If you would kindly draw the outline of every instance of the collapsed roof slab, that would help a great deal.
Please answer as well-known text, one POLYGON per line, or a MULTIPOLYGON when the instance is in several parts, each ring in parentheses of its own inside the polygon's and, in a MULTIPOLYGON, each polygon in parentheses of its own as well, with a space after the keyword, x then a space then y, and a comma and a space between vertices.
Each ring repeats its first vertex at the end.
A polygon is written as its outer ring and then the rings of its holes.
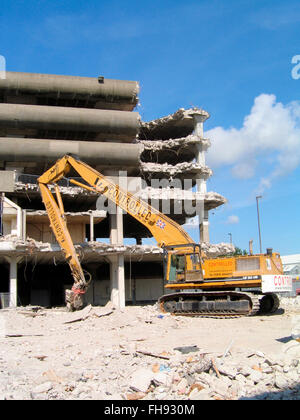
POLYGON ((202 138, 196 135, 189 135, 189 136, 173 139, 171 138, 167 140, 142 140, 138 139, 137 141, 144 146, 144 150, 147 150, 155 152, 160 152, 164 150, 179 149, 184 148, 188 148, 193 145, 197 144, 201 144, 207 148, 212 144, 209 139, 202 138))
POLYGON ((162 200, 169 201, 178 201, 183 202, 187 201, 192 203, 194 206, 196 201, 204 201, 204 206, 205 210, 210 210, 220 206, 227 202, 226 198, 219 194, 215 192, 201 193, 188 190, 184 190, 177 188, 154 188, 148 187, 140 191, 139 196, 144 200, 150 203, 155 200, 162 201, 162 200))
POLYGON ((97 78, 43 74, 15 72, 6 72, 5 80, 0 78, 0 101, 5 102, 44 105, 65 106, 87 108, 97 108, 127 111, 132 111, 138 102, 139 84, 134 81, 128 81, 108 79, 103 77, 97 78))
MULTIPOLYGON (((163 261, 163 249, 154 245, 112 245, 100 242, 86 242, 86 243, 74 245, 80 255, 82 264, 99 263, 104 261, 109 262, 109 256, 119 254, 124 256, 125 261, 133 262, 136 261, 163 261)), ((26 263, 45 264, 62 263, 66 262, 65 258, 58 244, 54 244, 39 242, 29 238, 24 242, 10 235, 0 239, 0 263, 6 262, 5 258, 15 256, 24 257, 26 263)), ((208 258, 214 258, 223 255, 231 255, 234 251, 233 245, 224 243, 218 244, 212 244, 202 243, 202 248, 208 258)))
POLYGON ((166 178, 169 179, 177 178, 182 179, 190 179, 195 181, 196 179, 201 178, 207 180, 212 174, 212 170, 208 167, 201 164, 190 162, 185 162, 179 163, 175 165, 171 165, 166 163, 162 164, 158 164, 150 162, 141 162, 140 169, 141 167, 141 172, 145 175, 147 180, 155 178, 164 179, 166 178))
MULTIPOLYGON (((133 193, 138 197, 161 210, 168 208, 162 202, 170 202, 170 217, 175 218, 178 223, 184 223, 184 218, 189 217, 193 217, 194 214, 185 214, 183 211, 182 218, 172 212, 178 205, 175 206, 175 203, 181 203, 182 208, 185 209, 185 202, 189 208, 196 207, 196 201, 204 200, 204 210, 211 210, 220 206, 227 202, 226 198, 215 192, 200 193, 187 190, 183 190, 178 188, 157 188, 147 187, 133 193)), ((65 208, 74 211, 83 211, 91 209, 95 209, 99 194, 92 192, 76 186, 70 187, 59 187, 62 194, 65 208)), ((21 207, 26 208, 30 207, 39 209, 43 207, 40 193, 37 184, 22 182, 15 183, 15 193, 6 195, 10 198, 17 197, 21 207)), ((55 192, 54 187, 50 185, 49 187, 52 192, 55 192)), ((25 180, 26 176, 19 176, 25 180)))
MULTIPOLYGON (((79 244, 75 244, 76 251, 80 254, 82 264, 97 263, 104 261, 108 262, 107 257, 120 254, 124 255, 125 261, 140 261, 145 259, 158 261, 162 261, 163 250, 155 245, 112 245, 101 242, 92 241, 79 244)), ((26 258, 27 263, 33 262, 35 264, 46 264, 56 262, 66 262, 64 255, 59 245, 41 242, 28 238, 25 242, 12 235, 8 235, 5 237, 0 238, 0 263, 4 261, 6 256, 17 256, 26 258)))
POLYGON ((208 112, 204 110, 197 108, 186 109, 181 108, 173 114, 148 122, 141 122, 140 126, 139 139, 142 140, 154 140, 158 139, 163 140, 167 140, 171 138, 178 138, 185 137, 190 135, 194 132, 195 128, 195 116, 201 117, 203 122, 210 116, 208 112))
MULTIPOLYGON (((76 212, 65 212, 64 215, 68 224, 76 224, 81 223, 86 224, 90 223, 91 215, 93 218, 93 224, 97 224, 104 220, 107 215, 107 211, 94 210, 96 211, 76 212)), ((49 223, 49 218, 48 213, 44 210, 38 210, 34 211, 27 210, 26 215, 26 221, 29 223, 49 223)))
MULTIPOLYGON (((15 184, 15 189, 13 193, 7 194, 7 197, 13 200, 17 200, 20 206, 25 209, 29 208, 36 209, 44 209, 44 205, 42 199, 37 183, 33 183, 30 178, 35 177, 35 182, 38 176, 32 175, 22 175, 19 176, 24 180, 22 182, 18 181, 15 184)), ((66 211, 79 212, 87 211, 95 208, 98 195, 82 188, 74 187, 60 187, 60 191, 63 197, 64 206, 66 211)), ((56 193, 53 185, 49 185, 49 188, 52 193, 56 193)))
POLYGON ((227 199, 225 197, 218 193, 212 191, 205 193, 205 210, 212 210, 222 205, 227 203, 227 199))
POLYGON ((209 139, 205 139, 195 135, 188 135, 190 136, 175 139, 163 140, 138 140, 138 143, 144 147, 143 151, 141 155, 141 160, 145 162, 167 163, 174 164, 172 165, 182 162, 191 162, 199 152, 195 145, 201 145, 203 151, 205 151, 209 148, 211 144, 209 139))
POLYGON ((118 111, 62 107, 12 104, 0 103, 0 134, 5 137, 14 135, 27 137, 46 138, 92 140, 111 140, 125 142, 133 142, 137 135, 138 131, 140 118, 137 112, 118 111))
POLYGON ((16 166, 23 166, 28 168, 27 171, 39 174, 43 172, 29 168, 39 168, 49 166, 55 163, 56 160, 67 154, 73 154, 86 163, 91 165, 95 168, 103 170, 112 170, 117 171, 127 167, 132 171, 135 167, 135 172, 139 171, 140 157, 143 147, 141 144, 123 144, 121 149, 119 143, 109 142, 74 141, 61 140, 22 138, 12 138, 0 137, 0 161, 5 161, 7 168, 8 162, 16 166))

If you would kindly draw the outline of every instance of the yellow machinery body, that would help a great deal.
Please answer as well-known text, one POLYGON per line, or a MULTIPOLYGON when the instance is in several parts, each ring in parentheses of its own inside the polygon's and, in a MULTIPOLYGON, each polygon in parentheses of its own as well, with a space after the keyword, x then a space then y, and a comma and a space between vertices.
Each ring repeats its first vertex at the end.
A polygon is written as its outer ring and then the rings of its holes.
POLYGON ((275 293, 277 283, 284 283, 281 262, 279 254, 213 259, 208 259, 202 254, 200 245, 195 243, 180 225, 139 198, 125 190, 88 165, 73 156, 66 155, 58 161, 38 179, 40 189, 45 207, 47 211, 52 229, 70 267, 75 282, 71 290, 66 290, 66 299, 67 307, 71 310, 80 309, 83 305, 82 296, 86 291, 91 280, 83 271, 66 223, 63 202, 57 183, 73 169, 81 178, 82 182, 70 178, 71 183, 106 197, 129 214, 148 229, 164 252, 165 288, 172 292, 159 298, 161 310, 182 314, 200 314, 204 316, 217 315, 224 316, 228 314, 247 315, 256 313, 260 306, 259 301, 265 301, 264 307, 270 312, 276 309, 279 303, 275 293), (243 292, 243 288, 257 287, 256 294, 261 291, 265 276, 265 295, 268 299, 259 298, 243 292), (50 189, 50 185, 54 186, 55 196, 50 189))

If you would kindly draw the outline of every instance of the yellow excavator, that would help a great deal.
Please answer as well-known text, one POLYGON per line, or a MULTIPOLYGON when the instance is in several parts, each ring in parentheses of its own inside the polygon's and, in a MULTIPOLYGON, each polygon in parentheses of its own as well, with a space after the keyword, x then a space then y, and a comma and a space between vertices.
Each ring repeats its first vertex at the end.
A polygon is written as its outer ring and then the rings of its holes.
POLYGON ((85 163, 71 155, 66 155, 60 159, 38 179, 39 186, 44 204, 49 217, 51 227, 70 267, 74 282, 72 289, 66 291, 66 303, 69 310, 77 310, 83 307, 83 297, 91 280, 89 273, 85 273, 82 268, 66 223, 63 203, 58 184, 60 180, 73 170, 82 178, 83 182, 70 178, 71 183, 84 189, 103 195, 147 227, 163 251, 165 279, 165 286, 171 292, 159 298, 160 309, 164 312, 169 312, 174 314, 187 315, 226 317, 230 316, 253 315, 263 308, 268 312, 275 311, 278 307, 278 299, 276 292, 288 287, 289 279, 283 275, 279 254, 254 257, 260 261, 252 265, 255 269, 250 272, 246 270, 235 270, 235 265, 239 263, 237 258, 225 259, 207 260, 201 250, 201 246, 195 243, 180 225, 145 202, 127 191, 122 189, 116 184, 85 163), (265 282, 262 268, 265 263, 271 268, 267 273, 265 282), (55 197, 50 189, 50 185, 54 185, 55 197), (276 289, 274 282, 280 283, 281 288, 276 289))

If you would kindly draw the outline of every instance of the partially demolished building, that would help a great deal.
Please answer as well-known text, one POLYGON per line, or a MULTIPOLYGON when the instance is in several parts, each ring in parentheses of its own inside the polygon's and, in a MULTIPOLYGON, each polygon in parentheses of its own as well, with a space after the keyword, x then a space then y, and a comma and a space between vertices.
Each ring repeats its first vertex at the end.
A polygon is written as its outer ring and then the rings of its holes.
MULTIPOLYGON (((181 224, 188 218, 199 216, 200 238, 208 254, 228 251, 225 244, 209 247, 208 212, 227 201, 220 194, 206 191, 206 182, 212 173, 205 163, 205 153, 210 144, 203 134, 203 124, 209 116, 206 111, 196 108, 187 110, 181 109, 171 115, 149 122, 143 122, 134 110, 138 103, 139 86, 137 82, 92 78, 7 72, 6 79, 0 80, 0 190, 2 194, 1 209, 0 266, 1 275, 0 288, 3 303, 6 296, 10 306, 27 305, 57 306, 64 303, 64 290, 73 283, 67 264, 51 230, 37 185, 37 178, 59 158, 71 153, 128 189, 181 224)), ((155 300, 164 293, 162 251, 153 241, 145 240, 150 233, 129 215, 111 206, 94 193, 70 184, 69 179, 64 179, 60 184, 69 229, 84 268, 92 274, 93 280, 86 297, 87 301, 95 305, 103 305, 110 299, 121 308, 126 304, 142 303, 155 300)))

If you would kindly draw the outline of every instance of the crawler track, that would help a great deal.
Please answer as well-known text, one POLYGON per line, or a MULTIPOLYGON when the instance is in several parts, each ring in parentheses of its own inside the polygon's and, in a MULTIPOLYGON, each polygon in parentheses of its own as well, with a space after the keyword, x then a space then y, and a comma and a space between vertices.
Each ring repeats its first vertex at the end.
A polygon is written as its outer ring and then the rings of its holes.
POLYGON ((253 316, 259 313, 273 313, 279 308, 279 300, 276 294, 272 294, 260 295, 251 293, 230 291, 213 292, 180 292, 162 296, 159 301, 161 311, 165 313, 169 312, 175 315, 195 317, 216 318, 237 318, 247 316, 253 316))

